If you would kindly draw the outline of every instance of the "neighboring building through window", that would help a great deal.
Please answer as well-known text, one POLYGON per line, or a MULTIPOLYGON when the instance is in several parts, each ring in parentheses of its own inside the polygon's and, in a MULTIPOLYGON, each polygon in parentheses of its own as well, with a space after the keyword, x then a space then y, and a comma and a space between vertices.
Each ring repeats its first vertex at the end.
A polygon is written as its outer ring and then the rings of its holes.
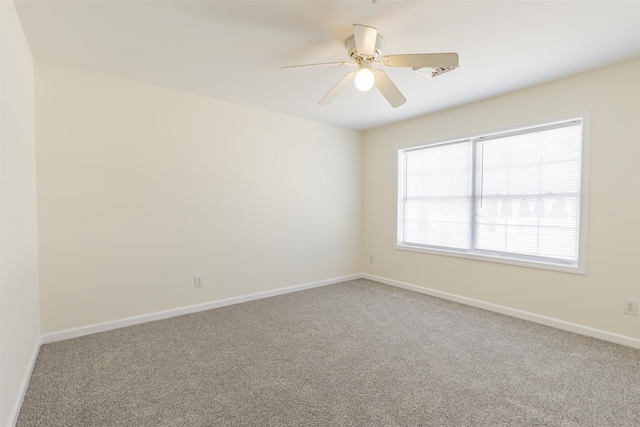
POLYGON ((418 250, 578 272, 584 272, 584 184, 586 143, 583 128, 586 117, 582 115, 568 120, 400 150, 398 157, 398 223, 397 248, 418 250))

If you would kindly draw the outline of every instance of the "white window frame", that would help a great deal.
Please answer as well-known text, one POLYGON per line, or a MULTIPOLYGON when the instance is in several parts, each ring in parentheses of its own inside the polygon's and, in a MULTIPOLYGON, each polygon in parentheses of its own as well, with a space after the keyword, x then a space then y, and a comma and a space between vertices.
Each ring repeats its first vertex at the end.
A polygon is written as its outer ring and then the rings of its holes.
MULTIPOLYGON (((581 274, 586 274, 587 238, 588 176, 589 178, 590 114, 589 110, 578 113, 521 125, 516 125, 475 134, 462 136, 398 149, 396 163, 397 167, 396 174, 397 183, 396 206, 396 226, 395 249, 400 250, 417 252, 514 265, 550 270, 581 274), (577 119, 582 121, 582 141, 580 191, 580 206, 578 230, 578 259, 576 264, 571 265, 553 260, 540 260, 524 259, 516 254, 506 253, 490 253, 470 252, 408 244, 401 241, 403 223, 404 167, 404 153, 418 149, 438 145, 448 144, 466 141, 476 141, 485 140, 503 134, 524 131, 528 129, 542 127, 577 119)), ((474 219, 470 218, 473 236, 474 219)), ((475 158, 471 162, 475 164, 475 158)), ((473 188, 475 193, 475 182, 473 188)))

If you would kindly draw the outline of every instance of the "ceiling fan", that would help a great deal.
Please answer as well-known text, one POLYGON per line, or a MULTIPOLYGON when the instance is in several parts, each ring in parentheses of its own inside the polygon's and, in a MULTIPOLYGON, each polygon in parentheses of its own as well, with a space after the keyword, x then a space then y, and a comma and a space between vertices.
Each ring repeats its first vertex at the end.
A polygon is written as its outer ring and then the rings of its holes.
POLYGON ((338 92, 352 81, 359 90, 366 91, 370 89, 375 85, 394 109, 405 103, 406 99, 384 71, 380 69, 374 69, 371 64, 381 64, 388 67, 410 67, 416 72, 429 77, 435 77, 458 68, 459 57, 457 53, 432 53, 391 55, 381 56, 381 47, 384 41, 378 33, 377 29, 369 26, 354 24, 353 29, 354 33, 344 42, 352 62, 333 62, 280 67, 279 70, 315 66, 334 66, 357 65, 357 69, 345 75, 317 104, 325 105, 334 99, 338 92))

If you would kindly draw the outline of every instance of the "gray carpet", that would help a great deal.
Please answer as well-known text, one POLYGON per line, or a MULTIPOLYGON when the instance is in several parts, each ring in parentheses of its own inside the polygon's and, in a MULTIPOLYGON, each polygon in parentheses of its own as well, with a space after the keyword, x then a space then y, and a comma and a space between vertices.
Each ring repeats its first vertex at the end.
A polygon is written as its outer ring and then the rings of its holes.
POLYGON ((640 350, 629 348, 364 280, 357 280, 139 325, 42 346, 16 426, 491 426, 640 426, 640 350))

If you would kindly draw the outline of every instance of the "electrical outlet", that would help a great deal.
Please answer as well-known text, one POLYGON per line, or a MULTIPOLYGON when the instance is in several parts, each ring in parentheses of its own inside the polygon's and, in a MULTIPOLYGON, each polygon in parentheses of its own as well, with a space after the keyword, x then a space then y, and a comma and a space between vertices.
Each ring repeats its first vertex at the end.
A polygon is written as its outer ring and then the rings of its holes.
POLYGON ((203 285, 203 277, 201 276, 194 276, 194 284, 195 288, 201 288, 203 285))
POLYGON ((638 302, 635 300, 631 300, 625 299, 624 302, 624 313, 627 314, 637 316, 638 312, 638 302))

